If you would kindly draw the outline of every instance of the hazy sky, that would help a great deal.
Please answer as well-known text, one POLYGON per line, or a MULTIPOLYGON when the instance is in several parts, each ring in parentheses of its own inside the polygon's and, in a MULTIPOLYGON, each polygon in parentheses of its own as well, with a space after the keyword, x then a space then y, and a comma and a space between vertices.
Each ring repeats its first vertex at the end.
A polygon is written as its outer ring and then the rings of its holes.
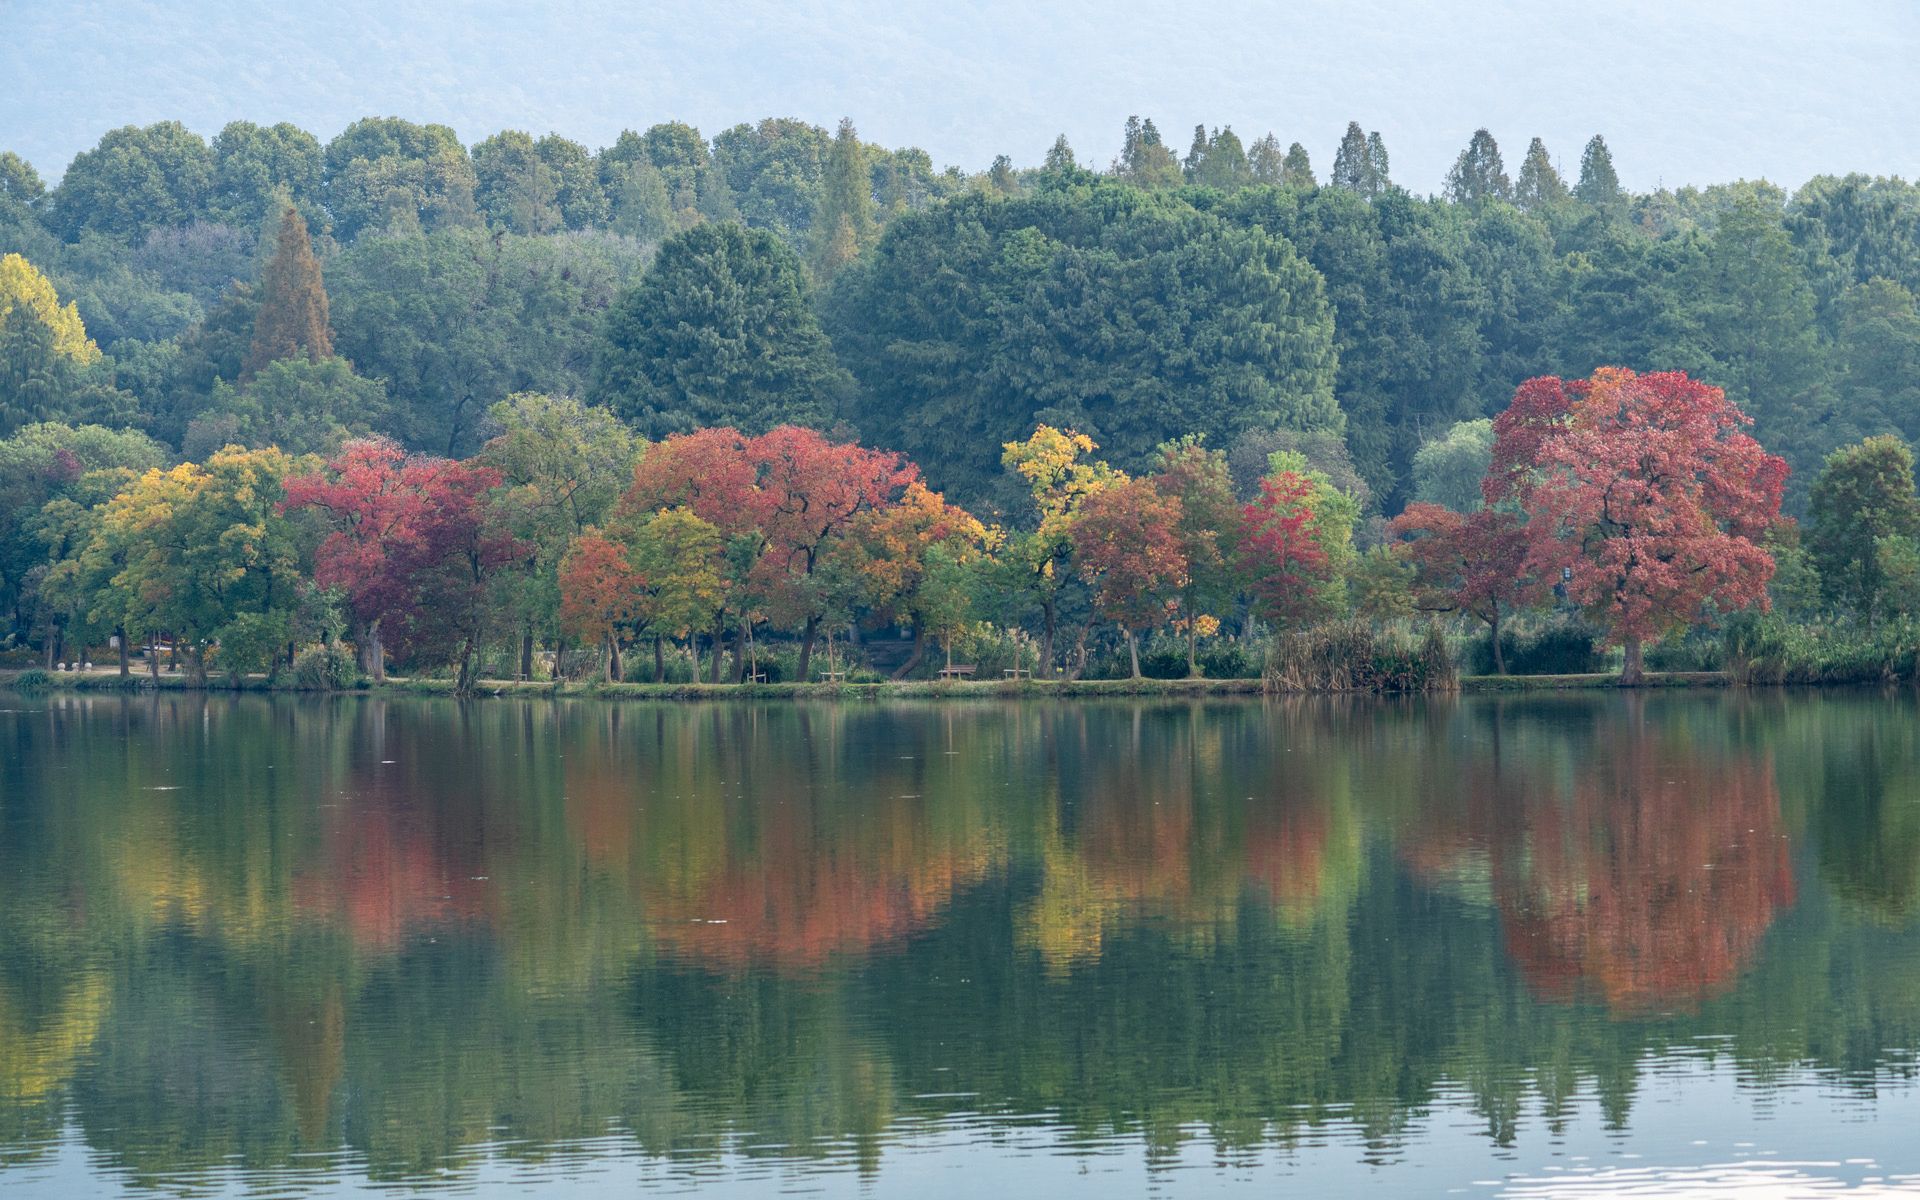
POLYGON ((669 0, 335 0, 331 3, 213 0, 0 0, 0 149, 18 150, 50 177, 110 127, 176 117, 210 137, 229 119, 291 120, 327 138, 360 114, 391 114, 451 124, 470 143, 502 127, 557 131, 599 147, 625 127, 683 118, 708 133, 767 115, 794 115, 825 125, 850 115, 868 140, 925 146, 937 164, 981 168, 999 151, 1035 164, 1059 131, 1095 166, 1110 162, 1128 113, 1149 114, 1182 152, 1197 121, 1304 143, 1323 177, 1348 119, 1383 132, 1398 182, 1431 192, 1477 125, 1491 127, 1514 169, 1530 137, 1540 135, 1570 173, 1588 136, 1605 133, 1624 181, 1636 188, 1764 176, 1792 186, 1821 171, 1920 175, 1920 0, 1342 0, 1137 2, 1133 0, 669 0))

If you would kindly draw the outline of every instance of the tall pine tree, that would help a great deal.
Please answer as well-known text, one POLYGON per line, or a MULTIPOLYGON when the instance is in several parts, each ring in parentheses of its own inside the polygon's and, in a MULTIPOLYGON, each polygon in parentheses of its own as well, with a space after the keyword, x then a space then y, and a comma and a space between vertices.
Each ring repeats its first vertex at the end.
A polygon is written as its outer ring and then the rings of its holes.
POLYGON ((1514 187, 1514 199, 1519 206, 1528 210, 1553 206, 1567 199, 1569 192, 1553 163, 1541 138, 1535 136, 1530 144, 1514 187))
POLYGON ((853 260, 874 241, 875 228, 871 177, 865 151, 849 118, 841 120, 828 157, 820 202, 813 221, 813 265, 816 277, 824 281, 853 260))
POLYGON ((1275 136, 1270 132, 1257 140, 1248 148, 1247 157, 1249 174, 1253 184, 1278 185, 1284 182, 1285 159, 1275 136))
POLYGON ((1604 211, 1613 211, 1622 207, 1625 197, 1615 170, 1609 149, 1602 136, 1596 134, 1587 144, 1583 152, 1579 179, 1574 189, 1574 195, 1583 202, 1604 211))
POLYGON ((1333 186, 1354 192, 1364 197, 1372 197, 1376 190, 1367 137, 1358 122, 1350 122, 1336 150, 1330 181, 1333 186))
POLYGON ((1281 185, 1289 189, 1306 191, 1313 190, 1317 185, 1309 154, 1302 144, 1296 141, 1290 145, 1282 165, 1281 185))
POLYGON ((1475 131, 1467 148, 1460 154, 1448 176, 1446 190, 1449 199, 1460 204, 1477 205, 1490 200, 1512 200, 1512 190, 1497 143, 1488 130, 1482 128, 1475 131))
POLYGON ((1112 175, 1137 187, 1149 190, 1177 186, 1183 181, 1180 166, 1175 154, 1165 145, 1151 117, 1143 120, 1138 115, 1129 117, 1126 123, 1122 152, 1112 167, 1112 175))
POLYGON ((242 374, 248 378, 271 362, 302 356, 317 361, 333 355, 328 302, 320 267, 313 254, 307 224, 297 209, 289 205, 283 211, 275 252, 261 276, 253 337, 242 374))

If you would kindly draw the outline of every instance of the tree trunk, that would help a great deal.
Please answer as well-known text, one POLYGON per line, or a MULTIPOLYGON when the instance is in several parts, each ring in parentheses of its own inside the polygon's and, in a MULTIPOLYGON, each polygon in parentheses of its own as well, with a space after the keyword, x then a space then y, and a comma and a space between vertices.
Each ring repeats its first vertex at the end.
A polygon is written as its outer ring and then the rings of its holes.
POLYGON ((664 658, 663 637, 657 633, 653 641, 654 668, 652 681, 656 684, 664 682, 664 658))
POLYGON ((1186 613, 1188 628, 1188 678, 1198 678, 1202 675, 1197 660, 1197 616, 1193 607, 1190 603, 1186 613))
POLYGON ((913 648, 909 658, 890 676, 894 680, 900 680, 905 678, 918 668, 923 660, 926 640, 924 625, 916 624, 913 648))
POLYGON ((809 682, 810 666, 813 649, 819 626, 819 616, 810 614, 804 627, 802 646, 797 669, 797 682, 804 683, 809 682))
POLYGON ((619 641, 617 637, 608 637, 605 642, 605 681, 611 683, 621 682, 623 677, 619 641))
POLYGON ((556 640, 554 651, 553 679, 556 685, 563 683, 565 679, 565 661, 566 645, 564 639, 556 640))
MULTIPOLYGON (((744 681, 746 666, 745 656, 746 620, 744 616, 736 628, 732 647, 731 680, 735 685, 744 681)), ((711 638, 712 659, 710 681, 715 684, 722 683, 722 653, 725 645, 724 626, 717 624, 711 638)))
POLYGON ((1643 646, 1639 638, 1629 638, 1624 643, 1625 658, 1619 682, 1622 687, 1638 686, 1642 681, 1644 672, 1643 667, 1643 646))
POLYGON ((1057 616, 1054 605, 1050 602, 1043 604, 1043 636, 1037 674, 1040 679, 1052 679, 1054 645, 1056 636, 1057 616))
POLYGON ((45 642, 46 658, 45 669, 50 670, 55 668, 58 653, 61 643, 60 629, 58 625, 50 622, 45 642))
POLYGON ((1501 619, 1497 610, 1489 622, 1491 631, 1492 640, 1493 660, 1496 674, 1503 676, 1507 674, 1501 642, 1501 619))
POLYGON ((194 687, 204 687, 207 681, 206 668, 206 647, 196 642, 189 650, 189 680, 194 687))
POLYGON ((147 638, 147 659, 150 678, 157 684, 159 677, 158 633, 148 633, 147 638))
POLYGON ((1136 679, 1142 678, 1136 632, 1128 627, 1125 632, 1131 663, 1131 678, 1136 679))
POLYGON ((117 648, 118 665, 120 678, 126 679, 130 674, 130 653, 127 636, 124 629, 115 629, 114 638, 117 648))
POLYGON ((375 681, 384 681, 384 650, 380 635, 380 620, 376 619, 362 628, 356 636, 356 647, 361 673, 375 681))
POLYGON ((521 681, 531 681, 533 677, 534 643, 533 631, 530 625, 524 629, 521 641, 519 671, 518 676, 521 681))
POLYGON ((456 683, 456 694, 463 697, 468 696, 472 691, 473 674, 472 670, 473 646, 470 638, 462 643, 456 683))

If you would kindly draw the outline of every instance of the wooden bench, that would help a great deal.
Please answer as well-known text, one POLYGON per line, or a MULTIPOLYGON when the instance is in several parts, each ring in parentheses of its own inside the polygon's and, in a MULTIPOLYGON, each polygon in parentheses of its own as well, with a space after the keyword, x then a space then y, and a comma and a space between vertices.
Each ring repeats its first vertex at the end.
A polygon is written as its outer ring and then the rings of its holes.
POLYGON ((768 676, 766 672, 762 671, 755 671, 746 675, 746 682, 761 684, 768 682, 768 676))
POLYGON ((959 679, 972 677, 977 669, 975 665, 950 665, 939 670, 939 676, 943 679, 959 679))
POLYGON ((822 672, 822 679, 826 682, 832 683, 844 681, 847 675, 847 671, 843 670, 830 670, 822 672))
POLYGON ((1028 669, 1017 667, 1003 668, 1003 678, 1010 680, 1017 680, 1031 678, 1032 672, 1028 669))

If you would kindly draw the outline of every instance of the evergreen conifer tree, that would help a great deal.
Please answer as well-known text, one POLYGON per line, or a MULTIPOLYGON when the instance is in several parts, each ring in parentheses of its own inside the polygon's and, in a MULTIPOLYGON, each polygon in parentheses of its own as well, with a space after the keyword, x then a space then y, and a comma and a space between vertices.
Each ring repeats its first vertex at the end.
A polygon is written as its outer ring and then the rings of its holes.
POLYGON ((1475 131, 1467 148, 1462 151, 1449 174, 1446 187, 1447 197, 1455 203, 1477 205, 1490 200, 1512 200, 1512 190, 1497 143, 1488 130, 1482 128, 1475 131))
POLYGON ((1131 115, 1127 120, 1122 153, 1113 166, 1112 173, 1122 180, 1144 189, 1154 189, 1177 186, 1182 180, 1179 162, 1170 149, 1166 147, 1153 121, 1131 115))
POLYGON ((1380 134, 1377 130, 1369 133, 1366 144, 1367 150, 1367 159, 1371 183, 1370 196, 1376 197, 1385 193, 1391 186, 1391 180, 1388 155, 1380 134))
POLYGON ((1044 160, 1044 170, 1053 174, 1069 172, 1077 169, 1078 165, 1072 148, 1065 134, 1061 133, 1050 148, 1044 160))
POLYGON ((1195 182, 1203 167, 1209 147, 1209 140, 1204 125, 1196 125, 1192 142, 1183 164, 1185 179, 1189 182, 1195 182))
POLYGON ((1349 123, 1336 151, 1330 181, 1333 186, 1368 196, 1373 192, 1368 140, 1358 121, 1349 123))
POLYGON ((1251 145, 1247 151, 1248 169, 1251 180, 1255 184, 1278 185, 1284 181, 1285 160, 1276 138, 1270 131, 1251 145))
POLYGON ((987 181, 990 190, 1001 195, 1012 195, 1018 190, 1017 178, 1010 157, 1001 153, 995 157, 987 174, 987 181))
POLYGON ((865 151, 849 118, 841 120, 829 154, 820 203, 813 220, 813 267, 817 276, 824 281, 857 257, 873 240, 875 230, 871 177, 865 151))
POLYGON ((258 293, 260 301, 249 351, 244 367, 244 376, 249 378, 268 363, 297 356, 319 361, 332 355, 332 337, 329 325, 328 301, 319 264, 313 254, 307 224, 296 208, 289 205, 283 210, 275 251, 262 274, 258 293))
POLYGON ((1579 180, 1574 189, 1574 195, 1582 201, 1598 209, 1609 210, 1617 208, 1625 198, 1608 148, 1602 136, 1596 134, 1588 143, 1583 152, 1579 180))
POLYGON ((1283 163, 1280 182, 1283 187, 1295 190, 1313 190, 1317 185, 1309 155, 1303 145, 1296 141, 1290 145, 1283 163))
POLYGON ((1519 206, 1529 210, 1552 206, 1566 200, 1569 194, 1567 187, 1553 164, 1541 138, 1535 137, 1531 142, 1515 183, 1514 197, 1519 206))

